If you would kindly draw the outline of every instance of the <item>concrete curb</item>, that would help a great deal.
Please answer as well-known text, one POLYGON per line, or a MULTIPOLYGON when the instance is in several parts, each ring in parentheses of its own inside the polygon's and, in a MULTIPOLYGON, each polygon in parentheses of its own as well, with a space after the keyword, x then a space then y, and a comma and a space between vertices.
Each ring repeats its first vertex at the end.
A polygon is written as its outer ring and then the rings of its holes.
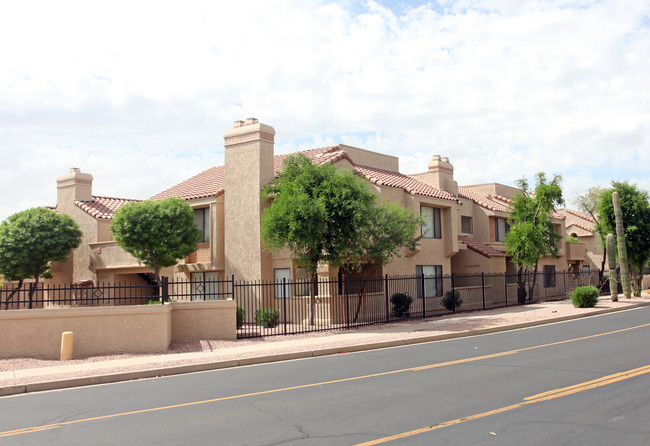
POLYGON ((622 311, 643 307, 650 306, 649 302, 632 304, 624 308, 613 308, 596 311, 585 314, 579 314, 516 324, 473 330, 414 338, 326 348, 313 350, 240 359, 209 362, 196 364, 149 369, 136 371, 76 378, 54 381, 48 381, 0 388, 0 397, 25 393, 111 383, 197 372, 274 362, 325 356, 346 352, 355 352, 446 340, 526 328, 622 311))

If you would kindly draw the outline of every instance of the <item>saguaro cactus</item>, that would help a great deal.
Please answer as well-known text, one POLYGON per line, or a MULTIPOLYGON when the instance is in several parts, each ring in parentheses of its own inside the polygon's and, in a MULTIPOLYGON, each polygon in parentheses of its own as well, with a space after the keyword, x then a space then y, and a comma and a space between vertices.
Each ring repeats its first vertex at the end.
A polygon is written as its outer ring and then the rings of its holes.
POLYGON ((627 254, 624 228, 619 198, 618 194, 615 190, 612 195, 615 216, 618 251, 621 274, 620 278, 624 296, 629 299, 631 298, 631 288, 629 266, 627 254))
POLYGON ((616 267, 616 244, 614 236, 611 233, 606 236, 606 249, 608 261, 609 271, 609 284, 611 296, 611 300, 614 302, 618 301, 618 281, 616 267))

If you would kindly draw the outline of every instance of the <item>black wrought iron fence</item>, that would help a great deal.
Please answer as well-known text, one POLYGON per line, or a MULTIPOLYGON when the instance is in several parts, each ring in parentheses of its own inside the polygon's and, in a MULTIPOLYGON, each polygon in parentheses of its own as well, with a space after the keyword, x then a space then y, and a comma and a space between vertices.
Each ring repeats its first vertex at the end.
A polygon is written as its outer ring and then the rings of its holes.
POLYGON ((305 280, 273 282, 253 282, 237 281, 233 278, 226 280, 170 280, 164 276, 160 286, 149 284, 95 284, 91 281, 75 285, 27 284, 20 289, 10 286, 0 287, 0 310, 35 308, 149 304, 172 301, 197 301, 235 299, 239 308, 237 333, 239 338, 292 334, 349 328, 415 318, 426 318, 458 312, 483 310, 542 301, 567 299, 575 287, 582 285, 598 285, 598 272, 594 271, 587 276, 578 272, 538 272, 533 289, 533 275, 503 274, 488 274, 429 276, 388 276, 365 279, 351 279, 327 278, 312 282, 305 280))
POLYGON ((320 279, 315 284, 308 281, 258 282, 233 282, 233 296, 240 308, 241 324, 238 328, 238 337, 243 338, 290 334, 341 329, 385 323, 412 318, 425 318, 460 312, 492 309, 527 303, 566 299, 577 285, 598 285, 598 272, 585 276, 580 273, 566 272, 538 272, 533 285, 534 274, 488 274, 435 276, 386 276, 382 278, 339 280, 334 278, 320 279), (404 295, 398 299, 394 295, 404 295))

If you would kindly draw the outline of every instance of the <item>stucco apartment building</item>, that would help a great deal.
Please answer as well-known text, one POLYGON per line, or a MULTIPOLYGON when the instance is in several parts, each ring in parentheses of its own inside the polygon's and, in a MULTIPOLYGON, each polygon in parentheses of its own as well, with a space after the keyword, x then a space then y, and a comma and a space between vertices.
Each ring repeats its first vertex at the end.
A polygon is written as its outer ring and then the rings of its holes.
MULTIPOLYGON (((383 268, 378 274, 439 276, 444 274, 516 273, 516 269, 506 256, 503 238, 507 230, 508 206, 517 189, 497 183, 459 187, 453 177, 453 166, 447 158, 435 155, 423 173, 408 175, 399 173, 399 158, 342 144, 301 152, 317 164, 332 163, 364 178, 380 198, 399 203, 425 219, 424 236, 417 251, 408 252, 383 268)), ((154 200, 174 196, 182 198, 195 210, 195 224, 204 232, 196 251, 162 274, 192 280, 234 277, 243 280, 299 279, 308 277, 306 271, 294 263, 288 251, 272 254, 264 250, 260 236, 261 215, 269 203, 260 197, 260 191, 281 169, 286 155, 274 155, 274 129, 252 118, 237 122, 225 134, 225 165, 212 167, 154 196, 154 200)), ((89 282, 148 281, 150 270, 118 247, 111 237, 109 226, 115 211, 132 200, 95 196, 92 192, 92 176, 76 168, 57 178, 57 211, 71 215, 80 225, 84 233, 82 243, 65 263, 56 266, 54 282, 89 282)), ((562 237, 558 258, 540 259, 540 271, 563 271, 573 264, 579 271, 586 259, 586 242, 576 244, 566 242, 566 224, 569 214, 557 212, 554 216, 555 229, 562 237)), ((338 272, 326 265, 320 265, 320 276, 334 276, 338 272)))

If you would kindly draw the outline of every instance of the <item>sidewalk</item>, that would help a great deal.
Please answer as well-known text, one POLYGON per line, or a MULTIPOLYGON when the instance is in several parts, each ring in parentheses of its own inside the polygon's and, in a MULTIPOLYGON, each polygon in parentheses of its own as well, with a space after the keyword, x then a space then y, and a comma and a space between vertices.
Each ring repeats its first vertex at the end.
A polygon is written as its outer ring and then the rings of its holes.
POLYGON ((51 361, 22 358, 0 360, 0 396, 88 385, 123 381, 286 360, 352 352, 409 344, 434 341, 534 326, 650 305, 650 294, 644 293, 643 297, 611 302, 609 296, 602 297, 595 308, 586 309, 574 308, 569 301, 544 303, 451 315, 423 320, 422 319, 386 325, 379 325, 344 331, 316 333, 232 341, 205 341, 185 343, 173 343, 168 353, 148 355, 126 355, 95 357, 68 361, 51 361))

